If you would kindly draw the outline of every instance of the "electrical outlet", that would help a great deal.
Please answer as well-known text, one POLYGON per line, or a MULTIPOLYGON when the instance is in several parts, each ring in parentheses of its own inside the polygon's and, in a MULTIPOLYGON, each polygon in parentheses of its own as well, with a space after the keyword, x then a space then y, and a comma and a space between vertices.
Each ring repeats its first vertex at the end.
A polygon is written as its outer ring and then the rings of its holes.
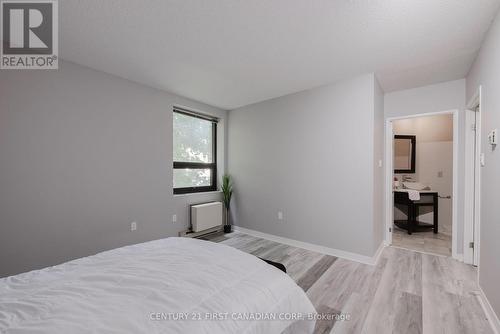
POLYGON ((437 176, 438 178, 442 178, 444 173, 442 172, 444 171, 438 171, 437 176))
POLYGON ((278 211, 278 220, 283 220, 283 212, 282 211, 278 211))
POLYGON ((132 231, 136 231, 137 229, 137 222, 132 222, 130 225, 130 230, 132 231))
POLYGON ((172 216, 172 223, 176 223, 177 221, 177 215, 175 214, 173 215, 172 216))

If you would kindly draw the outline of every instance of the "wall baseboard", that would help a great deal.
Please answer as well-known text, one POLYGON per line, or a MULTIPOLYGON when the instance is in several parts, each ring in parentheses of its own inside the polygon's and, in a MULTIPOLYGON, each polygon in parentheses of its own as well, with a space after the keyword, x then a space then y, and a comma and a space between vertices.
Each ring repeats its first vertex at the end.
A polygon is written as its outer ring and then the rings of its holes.
POLYGON ((320 253, 361 263, 371 265, 376 265, 381 254, 385 246, 386 245, 382 242, 375 253, 372 257, 350 252, 345 251, 305 242, 278 236, 253 230, 237 226, 233 226, 235 231, 247 234, 253 236, 284 244, 295 247, 301 248, 320 253))
POLYGON ((477 294, 480 303, 486 315, 494 333, 496 334, 500 334, 500 321, 497 315, 489 302, 489 301, 481 287, 479 285, 479 290, 477 294))
POLYGON ((379 246, 377 250, 373 256, 373 258, 372 256, 373 261, 372 265, 376 265, 378 262, 381 255, 383 251, 386 246, 385 242, 383 241, 382 241, 379 246))

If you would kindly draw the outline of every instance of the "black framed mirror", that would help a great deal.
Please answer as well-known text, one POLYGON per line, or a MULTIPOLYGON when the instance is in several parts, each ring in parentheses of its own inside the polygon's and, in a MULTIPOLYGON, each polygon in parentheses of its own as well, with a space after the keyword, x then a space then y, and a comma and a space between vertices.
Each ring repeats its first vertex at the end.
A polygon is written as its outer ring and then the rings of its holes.
POLYGON ((416 155, 416 136, 412 135, 394 135, 394 173, 402 174, 407 173, 415 173, 416 155))

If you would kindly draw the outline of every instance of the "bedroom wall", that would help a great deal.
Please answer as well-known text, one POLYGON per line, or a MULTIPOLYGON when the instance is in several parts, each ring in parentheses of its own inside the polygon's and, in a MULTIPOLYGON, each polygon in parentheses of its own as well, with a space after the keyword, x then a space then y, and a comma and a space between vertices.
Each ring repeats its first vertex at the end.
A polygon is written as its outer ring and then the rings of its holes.
MULTIPOLYGON (((380 185, 374 182, 374 167, 382 157, 374 157, 374 138, 380 137, 380 128, 375 135, 375 118, 380 124, 381 114, 381 89, 377 89, 377 116, 375 112, 375 76, 370 74, 343 81, 339 83, 293 94, 230 111, 229 116, 228 149, 228 168, 234 178, 235 188, 233 218, 236 225, 253 230, 368 256, 373 255, 380 239, 374 232, 380 212, 374 220, 375 205, 374 194, 380 185), (283 220, 278 220, 278 211, 283 211, 283 220)), ((382 146, 376 151, 381 156, 382 146)))
POLYGON ((458 195, 457 202, 458 209, 457 226, 457 254, 463 254, 463 233, 464 227, 463 220, 464 214, 463 210, 464 206, 464 191, 463 187, 465 178, 464 173, 464 136, 465 132, 464 123, 465 97, 465 79, 461 79, 417 88, 392 92, 386 94, 384 100, 385 118, 404 116, 457 109, 459 110, 458 123, 458 145, 459 149, 458 156, 458 187, 457 191, 458 195))
POLYGON ((376 77, 374 75, 374 152, 373 171, 374 175, 373 179, 374 185, 373 191, 374 211, 374 231, 373 236, 374 240, 373 245, 375 251, 384 240, 385 226, 384 190, 385 188, 385 170, 382 165, 378 164, 384 162, 384 149, 385 145, 384 122, 384 93, 376 77))
POLYGON ((500 128, 500 31, 500 14, 498 14, 485 38, 479 53, 466 79, 467 85, 467 101, 472 98, 480 84, 482 88, 482 102, 481 111, 482 131, 481 148, 485 155, 485 165, 481 170, 481 202, 480 261, 479 282, 496 314, 500 319, 500 295, 498 291, 498 283, 500 279, 500 269, 498 256, 500 252, 500 226, 499 222, 500 210, 498 203, 498 190, 500 186, 500 155, 499 148, 493 149, 487 142, 487 135, 492 129, 500 128))
MULTIPOLYGON (((219 193, 172 196, 172 105, 177 104, 197 109, 222 118, 220 127, 224 128, 227 112, 174 95, 68 62, 61 62, 59 71, 1 71, 0 79, 0 277, 57 264, 72 259, 125 245, 176 235, 187 226, 188 203, 197 203, 221 198, 219 193), (131 233, 129 224, 133 221, 138 222, 138 230, 131 233), (173 225, 171 216, 176 213, 179 221, 173 225)), ((220 167, 224 167, 225 152, 223 144, 218 151, 220 167)), ((225 143, 225 131, 219 131, 219 143, 225 143)))

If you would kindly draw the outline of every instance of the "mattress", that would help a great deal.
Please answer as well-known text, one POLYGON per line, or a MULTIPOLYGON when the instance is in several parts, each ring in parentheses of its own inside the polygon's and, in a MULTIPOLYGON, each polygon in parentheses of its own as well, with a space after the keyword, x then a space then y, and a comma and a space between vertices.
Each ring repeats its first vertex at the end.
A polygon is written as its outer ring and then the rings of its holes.
POLYGON ((313 333, 315 309, 305 294, 288 275, 256 257, 228 246, 207 241, 185 238, 167 238, 112 250, 47 268, 0 279, 0 333, 239 333, 280 333, 284 331, 296 333, 313 333))

